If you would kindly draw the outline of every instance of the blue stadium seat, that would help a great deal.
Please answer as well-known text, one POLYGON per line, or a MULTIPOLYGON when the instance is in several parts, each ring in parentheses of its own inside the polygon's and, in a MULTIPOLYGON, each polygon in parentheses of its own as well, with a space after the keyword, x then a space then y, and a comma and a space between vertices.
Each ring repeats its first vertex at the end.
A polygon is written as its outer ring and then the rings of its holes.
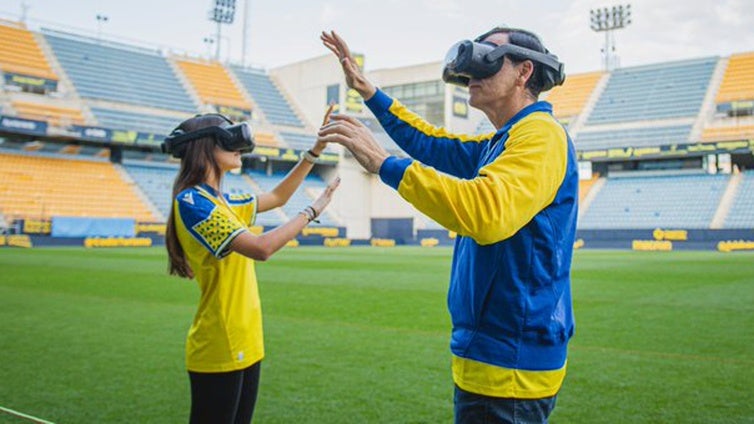
POLYGON ((754 170, 744 172, 735 198, 723 226, 724 228, 747 229, 754 228, 754 170))
POLYGON ((231 67, 239 80, 250 94, 253 99, 262 110, 268 121, 273 124, 297 127, 304 127, 304 125, 295 113, 290 105, 279 90, 272 82, 267 74, 263 71, 252 69, 246 69, 236 66, 231 67))
POLYGON ((152 133, 160 135, 167 135, 184 119, 191 117, 192 115, 188 114, 182 119, 169 117, 116 110, 94 107, 91 110, 100 125, 107 128, 139 131, 152 133))
POLYGON ((671 118, 692 117, 698 114, 718 60, 717 57, 706 58, 617 69, 613 71, 606 87, 597 102, 587 121, 588 125, 671 118))
POLYGON ((186 112, 195 112, 197 108, 164 57, 155 51, 111 42, 101 41, 87 37, 43 29, 44 36, 81 97, 113 101, 186 112))
POLYGON ((305 150, 311 148, 314 144, 317 138, 313 135, 310 135, 288 132, 279 132, 284 141, 289 147, 294 149, 305 150))
POLYGON ((729 179, 727 175, 673 175, 675 176, 617 177, 609 177, 578 224, 580 229, 643 229, 666 228, 699 229, 709 228, 729 179))
MULTIPOLYGON (((169 216, 172 199, 172 186, 178 171, 178 166, 166 164, 150 164, 133 161, 124 161, 123 166, 124 168, 150 200, 165 217, 169 216)), ((228 173, 223 177, 223 191, 230 194, 253 193, 252 187, 247 182, 244 176, 228 173)), ((258 214, 255 224, 265 226, 277 226, 283 222, 273 213, 258 214)))
MULTIPOLYGON (((294 216, 299 212, 312 203, 313 199, 306 193, 306 189, 324 190, 326 185, 322 179, 315 175, 308 175, 305 179, 301 186, 293 195, 287 204, 282 207, 284 214, 290 218, 294 216)), ((265 192, 271 191, 280 181, 284 175, 278 174, 274 174, 270 176, 259 172, 249 172, 248 174, 260 187, 265 192)), ((327 213, 320 215, 319 219, 322 226, 336 226, 338 225, 327 213)))
POLYGON ((589 132, 580 132, 576 135, 574 140, 575 146, 578 150, 583 150, 600 149, 622 147, 644 147, 666 145, 684 143, 688 143, 689 135, 691 131, 691 125, 683 125, 679 126, 666 126, 650 127, 620 130, 589 132))

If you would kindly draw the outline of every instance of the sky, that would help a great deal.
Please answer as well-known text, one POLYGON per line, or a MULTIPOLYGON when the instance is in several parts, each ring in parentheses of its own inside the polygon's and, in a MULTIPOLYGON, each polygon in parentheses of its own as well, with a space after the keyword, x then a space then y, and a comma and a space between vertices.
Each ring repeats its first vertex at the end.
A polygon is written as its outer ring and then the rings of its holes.
MULTIPOLYGON (((539 34, 546 46, 564 62, 568 73, 577 73, 602 70, 603 64, 602 49, 606 35, 590 30, 589 9, 631 4, 633 21, 625 28, 614 32, 616 51, 622 67, 754 51, 754 0, 630 0, 622 2, 606 0, 387 0, 238 0, 234 25, 223 25, 221 36, 221 59, 269 69, 331 53, 320 44, 319 35, 322 30, 335 30, 343 36, 354 52, 364 53, 367 71, 440 61, 453 43, 465 39, 470 39, 500 24, 527 29, 539 34), (248 5, 246 55, 242 56, 245 5, 248 5)), ((106 0, 91 1, 70 0, 4 0, 0 6, 0 17, 19 21, 23 15, 30 30, 49 27, 129 42, 197 56, 215 55, 215 46, 203 41, 216 35, 216 24, 207 19, 213 0, 106 0), (107 23, 96 21, 97 14, 108 17, 107 23)))

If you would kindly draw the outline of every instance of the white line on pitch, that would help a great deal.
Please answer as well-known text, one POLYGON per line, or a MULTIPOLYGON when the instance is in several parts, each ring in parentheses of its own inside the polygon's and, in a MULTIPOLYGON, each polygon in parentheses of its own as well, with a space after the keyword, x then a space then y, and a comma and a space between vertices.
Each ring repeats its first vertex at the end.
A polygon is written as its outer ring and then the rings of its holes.
POLYGON ((54 423, 35 417, 10 409, 0 406, 0 412, 4 412, 8 414, 32 421, 36 423, 43 424, 54 424, 54 423))

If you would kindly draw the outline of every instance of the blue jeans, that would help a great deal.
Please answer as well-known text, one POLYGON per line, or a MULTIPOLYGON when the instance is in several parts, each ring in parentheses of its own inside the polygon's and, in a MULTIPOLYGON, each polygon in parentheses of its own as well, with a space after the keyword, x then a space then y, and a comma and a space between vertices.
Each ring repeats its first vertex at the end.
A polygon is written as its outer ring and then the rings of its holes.
POLYGON ((524 424, 537 423, 546 424, 549 416, 555 406, 557 395, 549 398, 537 399, 526 399, 496 398, 467 392, 455 386, 454 402, 455 424, 524 424))

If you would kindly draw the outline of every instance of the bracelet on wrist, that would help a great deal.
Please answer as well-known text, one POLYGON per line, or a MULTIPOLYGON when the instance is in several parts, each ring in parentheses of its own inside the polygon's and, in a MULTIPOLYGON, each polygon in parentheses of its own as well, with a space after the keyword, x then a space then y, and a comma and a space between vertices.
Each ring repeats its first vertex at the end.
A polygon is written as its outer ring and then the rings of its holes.
POLYGON ((308 206, 305 208, 300 212, 299 213, 304 215, 310 223, 311 222, 320 223, 320 221, 316 219, 318 215, 318 214, 315 209, 311 206, 308 206))
POLYGON ((308 162, 312 163, 312 164, 316 163, 317 159, 320 156, 311 151, 313 150, 307 150, 302 154, 302 158, 308 162))

